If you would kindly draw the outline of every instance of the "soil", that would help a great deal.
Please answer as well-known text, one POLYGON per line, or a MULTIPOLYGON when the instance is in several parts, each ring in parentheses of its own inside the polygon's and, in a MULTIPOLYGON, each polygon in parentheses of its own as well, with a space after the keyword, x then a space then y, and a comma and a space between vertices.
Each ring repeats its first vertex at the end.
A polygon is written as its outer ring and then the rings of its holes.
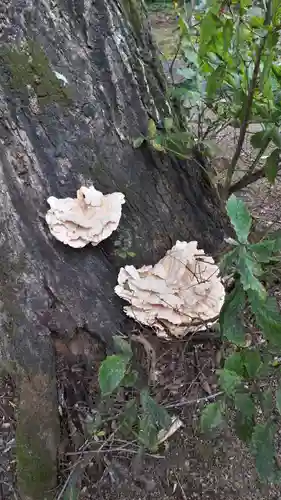
MULTIPOLYGON (((103 346, 91 342, 81 332, 71 345, 66 345, 59 339, 53 339, 57 355, 57 371, 61 421, 60 484, 53 500, 68 500, 76 498, 80 500, 100 499, 109 500, 173 499, 186 500, 193 499, 216 500, 281 500, 281 487, 265 486, 259 483, 252 458, 247 450, 232 434, 227 427, 218 435, 208 439, 200 433, 198 419, 207 397, 211 400, 218 390, 214 373, 219 361, 219 347, 215 339, 195 341, 191 339, 169 342, 161 341, 151 332, 141 330, 141 334, 149 342, 156 361, 153 371, 157 373, 157 381, 151 385, 152 394, 173 414, 182 419, 183 425, 161 448, 158 455, 146 454, 141 456, 134 441, 121 440, 116 429, 116 421, 105 425, 106 437, 88 432, 95 417, 98 403, 98 383, 97 376, 99 365, 104 356, 103 346), (77 494, 69 489, 75 482, 77 486, 77 494)), ((17 399, 13 380, 4 372, 0 378, 0 500, 20 500, 15 483, 15 411, 17 399)), ((255 216, 263 225, 273 221, 279 222, 279 212, 281 189, 280 180, 272 189, 265 181, 261 181, 241 194, 249 205, 255 216)), ((153 13, 151 21, 162 51, 168 43, 169 47, 176 21, 166 13, 160 14, 153 13)), ((147 352, 140 344, 136 349, 138 361, 146 378, 149 374, 147 352)), ((224 160, 229 157, 234 137, 230 130, 228 135, 220 140, 224 152, 220 155, 224 160)), ((224 161, 218 162, 222 176, 224 161)), ((245 151, 245 166, 250 153, 245 151)))

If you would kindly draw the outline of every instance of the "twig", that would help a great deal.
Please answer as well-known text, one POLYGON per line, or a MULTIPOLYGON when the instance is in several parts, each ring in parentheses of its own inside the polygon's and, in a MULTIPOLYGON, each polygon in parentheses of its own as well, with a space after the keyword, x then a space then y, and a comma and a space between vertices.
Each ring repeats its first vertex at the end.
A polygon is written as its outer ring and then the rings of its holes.
POLYGON ((270 139, 268 139, 263 147, 258 153, 255 159, 245 175, 238 181, 231 186, 230 186, 229 190, 229 194, 231 194, 246 187, 254 182, 255 182, 261 178, 264 177, 265 172, 263 167, 255 172, 254 171, 255 168, 268 146, 270 142, 270 139), (258 177, 256 178, 255 174, 257 173, 258 171, 258 177))
POLYGON ((250 174, 247 174, 244 176, 230 187, 228 194, 232 194, 233 193, 241 190, 251 184, 264 177, 265 173, 264 167, 263 167, 250 174))
POLYGON ((173 75, 173 71, 174 65, 179 53, 181 46, 183 37, 182 33, 179 38, 179 39, 173 59, 169 67, 169 71, 171 78, 173 86, 175 83, 173 75))
MULTIPOLYGON (((80 459, 74 465, 63 486, 56 500, 61 500, 70 482, 75 474, 85 467, 85 460, 80 459)), ((86 464, 90 461, 88 460, 87 460, 86 464)))
POLYGON ((166 404, 165 408, 176 408, 184 406, 190 406, 188 405, 198 404, 204 402, 206 402, 210 400, 215 399, 223 394, 222 390, 218 392, 207 396, 202 398, 191 400, 183 400, 178 403, 167 405, 166 404))
POLYGON ((179 486, 182 494, 183 500, 187 500, 187 498, 184 491, 183 487, 180 481, 176 472, 175 471, 175 475, 179 486))
MULTIPOLYGON (((137 454, 139 453, 139 449, 135 450, 128 448, 117 447, 115 448, 106 449, 100 450, 101 449, 93 450, 88 450, 81 452, 70 452, 66 453, 66 456, 76 456, 78 455, 90 457, 87 461, 88 462, 90 458, 95 456, 99 453, 116 453, 114 452, 122 453, 122 452, 126 453, 137 454)), ((166 458, 165 456, 161 455, 157 455, 148 453, 144 453, 144 455, 154 458, 158 459, 158 458, 162 459, 166 458)), ((58 497, 57 500, 61 500, 58 497)))

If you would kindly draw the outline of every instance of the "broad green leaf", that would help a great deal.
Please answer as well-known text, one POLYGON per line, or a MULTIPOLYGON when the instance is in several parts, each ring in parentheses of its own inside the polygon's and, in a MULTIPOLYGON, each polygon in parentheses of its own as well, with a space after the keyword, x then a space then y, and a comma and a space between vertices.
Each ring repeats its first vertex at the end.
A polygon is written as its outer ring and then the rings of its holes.
POLYGON ((134 139, 133 140, 133 148, 137 149, 138 148, 142 145, 145 139, 146 138, 139 136, 141 137, 138 137, 134 139))
POLYGON ((249 290, 248 295, 252 310, 255 316, 256 323, 261 329, 263 335, 270 344, 277 347, 281 347, 281 316, 277 304, 275 297, 267 297, 264 301, 259 297, 257 293, 250 291, 249 290))
POLYGON ((278 170, 278 165, 280 157, 280 149, 276 149, 271 152, 271 153, 266 160, 265 167, 265 174, 268 181, 272 184, 275 182, 278 170))
POLYGON ((136 256, 136 253, 134 252, 128 251, 127 254, 127 256, 132 258, 136 256))
POLYGON ((262 424, 257 424, 254 429, 251 441, 251 450, 255 458, 257 470, 262 480, 269 481, 274 477, 276 468, 275 459, 275 455, 274 438, 276 431, 276 426, 273 422, 269 421, 262 424))
POLYGON ((258 262, 265 263, 269 263, 272 259, 273 255, 281 250, 281 239, 279 238, 277 239, 267 239, 258 243, 253 244, 249 245, 249 249, 255 256, 258 262))
POLYGON ((211 431, 217 428, 222 424, 223 420, 222 408, 221 403, 220 401, 212 403, 211 403, 206 406, 203 410, 201 414, 201 428, 204 433, 211 431))
POLYGON ((274 127, 271 133, 271 138, 273 142, 276 146, 277 148, 281 149, 281 135, 277 127, 274 127))
POLYGON ((178 74, 182 76, 188 80, 193 80, 195 78, 196 74, 196 70, 188 67, 186 68, 182 68, 177 70, 177 74, 178 74))
POLYGON ((171 419, 169 415, 165 409, 156 403, 154 399, 150 396, 147 389, 143 389, 140 394, 140 400, 142 409, 138 436, 140 443, 150 450, 154 450, 157 449, 157 444, 158 434, 161 429, 167 429, 171 424, 171 419))
POLYGON ((262 394, 261 401, 261 405, 263 412, 264 413, 266 417, 268 417, 273 414, 272 413, 274 405, 273 394, 272 389, 268 388, 262 394))
POLYGON ((243 201, 239 199, 233 194, 228 200, 226 206, 228 215, 235 230, 238 239, 240 243, 246 243, 250 230, 252 223, 252 218, 248 209, 243 201))
POLYGON ((266 291, 263 285, 257 277, 262 275, 262 269, 258 263, 251 254, 251 253, 247 251, 246 247, 241 247, 239 250, 239 257, 237 265, 237 269, 240 275, 240 279, 243 287, 245 291, 251 290, 255 291, 263 300, 266 296, 266 291))
POLYGON ((236 392, 234 401, 235 407, 240 412, 244 419, 250 419, 255 415, 256 411, 255 405, 253 400, 250 394, 244 393, 237 393, 236 392))
POLYGON ((102 395, 104 396, 109 395, 119 386, 125 376, 128 364, 128 356, 120 355, 111 355, 106 357, 104 361, 101 364, 99 371, 99 383, 102 395))
POLYGON ((276 406, 279 413, 281 416, 281 387, 279 387, 276 391, 276 406))
POLYGON ((224 369, 220 369, 222 370, 217 370, 217 372, 219 376, 219 383, 221 387, 225 392, 228 396, 233 396, 236 392, 237 387, 242 383, 243 379, 236 373, 232 371, 224 369))
POLYGON ((244 324, 243 313, 245 306, 245 302, 246 298, 245 293, 243 289, 239 283, 236 283, 234 290, 226 297, 220 316, 220 325, 223 336, 233 343, 237 345, 244 345, 245 341, 245 329, 244 324))
POLYGON ((253 148, 260 149, 262 149, 266 147, 269 141, 270 131, 268 130, 264 130, 257 132, 251 136, 251 141, 250 141, 253 148))
POLYGON ((255 350, 246 349, 243 351, 243 355, 244 365, 248 374, 249 378, 254 378, 257 374, 262 362, 260 354, 256 348, 255 349, 255 350))
POLYGON ((226 358, 224 365, 224 369, 228 370, 229 371, 234 372, 241 377, 245 377, 245 369, 244 364, 243 351, 237 352, 239 351, 236 351, 226 358))
POLYGON ((224 52, 227 53, 230 47, 233 33, 233 23, 231 19, 227 19, 224 25, 223 30, 223 36, 224 52))
POLYGON ((213 14, 209 11, 203 18, 201 22, 200 29, 200 33, 199 52, 201 57, 204 56, 208 49, 207 45, 211 40, 214 35, 216 35, 218 23, 217 20, 213 14))
POLYGON ((243 414, 239 411, 235 414, 234 423, 235 430, 237 435, 243 442, 248 443, 250 442, 255 425, 254 418, 245 418, 243 414))
POLYGON ((133 370, 131 371, 125 375, 122 381, 122 386, 125 387, 135 387, 139 375, 137 371, 135 370, 133 370))
POLYGON ((119 420, 119 429, 121 433, 124 437, 128 437, 132 432, 134 427, 137 422, 138 416, 138 406, 136 400, 137 399, 133 399, 128 401, 125 405, 119 420))
POLYGON ((225 71, 225 67, 223 66, 219 66, 208 76, 207 80, 206 91, 207 96, 209 99, 213 97, 217 90, 218 89, 222 86, 224 73, 225 71))
POLYGON ((238 436, 242 441, 246 442, 250 441, 255 424, 255 420, 256 408, 253 400, 250 394, 246 393, 239 393, 239 392, 235 394, 234 403, 236 409, 236 413, 234 421, 235 429, 238 436))
POLYGON ((148 136, 150 139, 154 139, 156 135, 157 131, 156 125, 154 121, 155 120, 149 119, 148 124, 148 136))
POLYGON ((133 354, 130 343, 122 337, 120 336, 113 336, 113 340, 114 346, 118 354, 121 353, 123 356, 128 358, 128 362, 131 359, 133 354))

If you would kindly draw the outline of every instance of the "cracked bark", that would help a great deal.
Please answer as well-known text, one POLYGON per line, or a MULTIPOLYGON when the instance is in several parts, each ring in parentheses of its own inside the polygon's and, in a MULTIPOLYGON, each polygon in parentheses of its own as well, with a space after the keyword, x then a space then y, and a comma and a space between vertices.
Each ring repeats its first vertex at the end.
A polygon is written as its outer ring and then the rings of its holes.
POLYGON ((49 492, 56 484, 56 450, 58 439, 58 421, 52 331, 71 337, 78 328, 100 338, 109 346, 112 334, 123 329, 124 319, 120 302, 113 292, 119 267, 125 263, 118 255, 120 251, 134 252, 137 256, 130 260, 137 266, 156 262, 177 239, 185 240, 196 239, 207 252, 214 252, 222 240, 225 226, 218 201, 197 160, 179 161, 149 150, 145 145, 137 151, 132 148, 131 139, 145 133, 149 114, 157 118, 167 116, 170 109, 165 97, 165 83, 159 67, 145 14, 138 9, 139 2, 132 0, 97 0, 93 2, 68 0, 5 0, 0 24, 1 59, 0 82, 0 278, 0 293, 1 357, 16 364, 21 397, 19 420, 22 439, 18 435, 18 445, 28 449, 37 434, 39 448, 44 450, 51 465, 50 474, 41 479, 40 495, 27 485, 25 470, 19 465, 19 476, 22 498, 54 498, 49 492), (48 196, 73 197, 80 184, 93 184, 103 192, 122 191, 126 197, 120 228, 110 239, 97 248, 89 247, 82 250, 67 248, 53 239, 49 233, 44 220, 48 196), (8 51, 27 40, 33 40, 47 55, 51 70, 59 72, 67 79, 71 98, 70 105, 59 104, 51 94, 46 97, 37 78, 35 87, 23 84, 15 87, 8 51))

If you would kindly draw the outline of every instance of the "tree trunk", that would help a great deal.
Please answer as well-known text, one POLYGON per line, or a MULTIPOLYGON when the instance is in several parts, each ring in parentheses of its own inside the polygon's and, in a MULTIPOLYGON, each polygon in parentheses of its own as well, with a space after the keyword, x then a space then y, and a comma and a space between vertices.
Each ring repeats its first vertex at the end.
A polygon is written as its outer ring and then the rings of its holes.
POLYGON ((59 430, 52 332, 72 337, 78 328, 110 344, 111 335, 123 329, 124 316, 121 301, 113 293, 119 267, 131 261, 136 266, 156 262, 178 240, 197 240, 207 252, 214 252, 224 235, 224 224, 219 203, 199 162, 194 158, 184 162, 151 150, 146 144, 136 151, 132 146, 132 139, 146 133, 148 117, 163 118, 171 112, 165 93, 165 82, 159 66, 146 17, 136 0, 96 0, 92 2, 58 0, 55 4, 50 0, 15 0, 2 15, 3 25, 0 34, 1 49, 0 92, 0 205, 1 251, 0 255, 1 357, 14 364, 19 380, 20 401, 17 440, 18 475, 23 498, 54 498, 49 490, 55 486, 57 445, 59 430), (95 186, 106 194, 117 190, 125 194, 126 202, 118 231, 104 243, 95 248, 90 246, 81 250, 71 249, 56 241, 49 232, 44 219, 48 207, 46 201, 50 195, 61 197, 74 196, 82 184, 95 186), (124 260, 119 255, 132 251, 136 257, 124 260), (36 473, 40 480, 39 491, 34 486, 36 473))

